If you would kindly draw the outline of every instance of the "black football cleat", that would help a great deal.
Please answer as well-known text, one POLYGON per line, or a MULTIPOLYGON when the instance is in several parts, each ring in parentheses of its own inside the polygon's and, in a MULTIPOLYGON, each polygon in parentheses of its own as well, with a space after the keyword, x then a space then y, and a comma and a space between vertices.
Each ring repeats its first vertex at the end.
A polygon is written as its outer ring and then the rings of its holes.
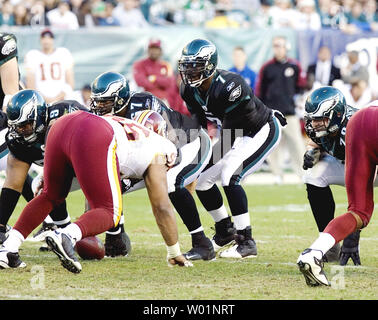
POLYGON ((30 240, 30 241, 37 242, 44 241, 45 239, 45 237, 48 231, 55 230, 57 229, 57 226, 53 223, 46 223, 44 220, 40 228, 33 236, 30 240))
POLYGON ((129 255, 131 251, 131 242, 129 237, 126 232, 121 232, 118 234, 112 234, 106 233, 104 247, 105 245, 105 256, 110 257, 124 256, 125 257, 129 255))
POLYGON ((235 239, 235 244, 230 248, 220 252, 219 256, 222 258, 233 258, 240 259, 249 258, 253 258, 257 256, 257 247, 252 235, 251 227, 250 226, 242 230, 238 230, 235 239))
POLYGON ((214 260, 216 256, 213 245, 210 239, 206 237, 204 237, 201 241, 196 243, 192 240, 192 249, 182 255, 188 260, 203 260, 207 261, 210 260, 214 260))
POLYGON ((215 223, 215 234, 211 240, 213 245, 214 251, 217 252, 224 247, 230 245, 234 242, 236 234, 236 229, 235 229, 230 217, 223 219, 220 221, 215 223))
POLYGON ((14 253, 10 252, 3 248, 1 249, 0 250, 0 269, 15 268, 25 268, 26 264, 21 260, 19 255, 18 252, 14 253))
POLYGON ((62 266, 72 273, 81 273, 82 267, 75 254, 74 245, 69 236, 56 230, 54 231, 49 231, 45 238, 47 244, 53 252, 57 255, 61 262, 62 266))

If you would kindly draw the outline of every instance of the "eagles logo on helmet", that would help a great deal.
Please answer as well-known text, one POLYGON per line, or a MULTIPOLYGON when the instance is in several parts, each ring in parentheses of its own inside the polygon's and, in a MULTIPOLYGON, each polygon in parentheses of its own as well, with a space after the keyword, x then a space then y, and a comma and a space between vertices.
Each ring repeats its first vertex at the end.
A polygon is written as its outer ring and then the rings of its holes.
POLYGON ((305 105, 305 113, 304 117, 305 121, 305 128, 307 135, 311 138, 320 138, 337 132, 345 118, 346 112, 346 106, 347 106, 345 98, 341 91, 333 87, 327 86, 314 90, 307 99, 305 105))
POLYGON ((91 85, 91 111, 98 115, 104 115, 108 113, 116 114, 125 108, 130 98, 130 92, 129 85, 127 80, 122 74, 114 72, 106 72, 101 74, 95 79, 91 85))
POLYGON ((193 87, 198 87, 207 79, 211 77, 214 73, 217 67, 218 59, 218 55, 217 50, 214 44, 207 40, 201 39, 195 39, 188 44, 183 48, 181 57, 178 63, 178 69, 184 84, 188 84, 193 87))
POLYGON ((158 113, 152 110, 143 110, 145 111, 140 111, 135 113, 133 120, 139 123, 147 128, 164 137, 167 138, 167 124, 163 117, 158 113))
POLYGON ((7 106, 7 112, 9 131, 9 136, 16 140, 22 144, 31 144, 37 140, 37 135, 45 130, 46 126, 46 118, 47 106, 42 96, 37 91, 28 89, 26 90, 22 90, 15 94, 10 100, 7 106))

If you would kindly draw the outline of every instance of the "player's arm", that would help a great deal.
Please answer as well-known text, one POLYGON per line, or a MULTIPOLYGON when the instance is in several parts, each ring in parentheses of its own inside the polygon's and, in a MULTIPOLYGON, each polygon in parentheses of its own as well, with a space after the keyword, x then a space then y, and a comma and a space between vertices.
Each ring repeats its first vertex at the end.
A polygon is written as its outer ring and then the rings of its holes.
POLYGON ((169 265, 192 266, 192 264, 187 260, 184 257, 181 253, 178 241, 178 234, 176 221, 174 212, 168 196, 168 192, 166 172, 167 168, 160 159, 155 159, 145 172, 144 179, 151 205, 156 221, 167 247, 168 253, 168 257, 167 257, 169 265))
POLYGON ((23 188, 24 183, 31 165, 29 163, 22 161, 18 159, 11 153, 9 153, 7 160, 6 177, 2 188, 9 188, 21 193, 23 188))
POLYGON ((2 109, 5 113, 6 110, 6 106, 8 102, 10 97, 19 91, 19 75, 17 58, 13 57, 2 65, 1 64, 0 71, 1 85, 5 96, 2 109))

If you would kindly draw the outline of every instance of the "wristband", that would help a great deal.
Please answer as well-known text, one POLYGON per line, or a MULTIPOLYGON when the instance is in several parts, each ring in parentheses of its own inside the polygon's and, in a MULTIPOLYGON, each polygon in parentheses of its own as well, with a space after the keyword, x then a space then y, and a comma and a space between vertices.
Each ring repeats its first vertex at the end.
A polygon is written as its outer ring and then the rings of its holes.
POLYGON ((177 243, 171 246, 167 246, 167 254, 168 252, 167 258, 169 259, 174 258, 181 255, 181 252, 179 243, 177 241, 177 243))

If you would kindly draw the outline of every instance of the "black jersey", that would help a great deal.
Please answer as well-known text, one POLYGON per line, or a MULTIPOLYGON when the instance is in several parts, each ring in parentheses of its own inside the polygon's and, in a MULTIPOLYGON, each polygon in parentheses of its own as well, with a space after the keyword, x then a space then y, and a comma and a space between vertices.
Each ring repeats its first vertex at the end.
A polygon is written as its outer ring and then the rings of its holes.
MULTIPOLYGON (((18 53, 17 50, 17 45, 16 38, 13 34, 5 33, 0 33, 0 66, 2 65, 11 59, 15 57, 17 58, 18 53)), ((3 104, 4 99, 5 95, 2 87, 0 84, 0 106, 4 105, 3 104)))
MULTIPOLYGON (((42 166, 44 161, 44 148, 46 137, 47 136, 46 131, 38 134, 36 141, 31 144, 21 144, 11 136, 8 131, 6 136, 6 140, 9 150, 15 158, 30 164, 34 163, 38 165, 42 166)), ((66 114, 71 113, 75 111, 80 110, 88 111, 89 110, 78 102, 73 100, 64 100, 52 104, 48 106, 47 111, 47 115, 46 128, 48 128, 52 120, 58 119, 60 117, 66 114)))
POLYGON ((340 160, 345 160, 345 140, 346 130, 348 122, 354 113, 355 113, 359 110, 350 106, 346 106, 346 116, 344 120, 341 124, 340 128, 337 134, 333 137, 329 135, 319 138, 314 138, 312 139, 316 144, 320 146, 322 150, 340 160))
POLYGON ((180 93, 188 108, 191 113, 197 116, 200 123, 203 127, 207 128, 207 121, 215 122, 224 129, 243 129, 244 135, 254 136, 272 117, 272 110, 264 105, 254 94, 252 89, 240 75, 225 70, 217 69, 209 89, 204 96, 198 89, 187 85, 181 84, 180 93))
POLYGON ((200 128, 198 121, 166 106, 164 102, 149 92, 140 92, 136 93, 132 93, 128 104, 125 118, 134 119, 137 112, 145 110, 152 110, 159 113, 167 123, 168 131, 168 139, 176 145, 176 147, 180 147, 184 144, 193 140, 198 136, 198 131, 200 128), (184 139, 179 132, 181 129, 185 135, 184 139))

